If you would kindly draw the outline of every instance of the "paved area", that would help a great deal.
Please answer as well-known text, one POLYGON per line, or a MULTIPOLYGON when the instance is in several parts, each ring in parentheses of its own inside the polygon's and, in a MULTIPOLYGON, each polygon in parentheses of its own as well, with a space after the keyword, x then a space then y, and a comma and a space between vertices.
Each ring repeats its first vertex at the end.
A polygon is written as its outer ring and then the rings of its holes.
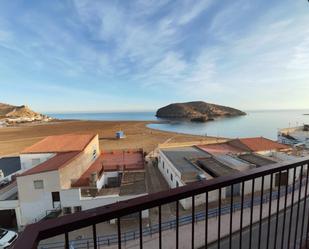
MULTIPOLYGON (((169 187, 167 183, 158 169, 157 166, 150 161, 149 162, 146 167, 146 173, 147 177, 148 189, 149 193, 154 193, 160 191, 169 190, 169 187)), ((174 205, 172 204, 168 205, 164 205, 162 208, 162 219, 165 220, 170 219, 173 215, 172 207, 174 205)), ((158 222, 158 208, 154 208, 150 210, 150 215, 149 219, 150 225, 153 224, 157 224, 158 222)))

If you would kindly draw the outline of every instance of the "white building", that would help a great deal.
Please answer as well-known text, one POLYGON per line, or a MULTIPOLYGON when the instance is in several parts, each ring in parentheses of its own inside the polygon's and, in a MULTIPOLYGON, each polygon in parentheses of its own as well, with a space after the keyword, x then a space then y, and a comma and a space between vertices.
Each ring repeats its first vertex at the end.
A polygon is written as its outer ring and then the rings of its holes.
POLYGON ((18 197, 13 203, 0 194, 0 208, 7 208, 14 209, 18 227, 21 228, 26 225, 37 221, 47 216, 54 216, 72 213, 124 200, 146 194, 144 165, 143 154, 142 150, 134 151, 121 151, 100 153, 98 135, 63 135, 48 137, 21 152, 21 165, 23 173, 17 177, 17 183, 15 190, 18 197))
MULTIPOLYGON (((193 146, 176 146, 178 145, 159 146, 158 161, 158 168, 171 188, 183 186, 192 182, 201 181, 206 181, 224 175, 234 174, 240 171, 248 170, 259 167, 266 167, 281 161, 294 159, 294 157, 287 154, 292 150, 289 146, 283 145, 268 139, 262 138, 247 138, 245 139, 236 139, 224 143, 193 146)), ((282 172, 281 179, 281 185, 287 183, 291 184, 293 181, 293 171, 290 171, 288 180, 286 172, 282 172)), ((221 199, 231 196, 231 187, 222 188, 221 199)), ((218 201, 218 191, 209 192, 209 202, 218 201)), ((251 194, 252 186, 252 181, 245 182, 244 194, 251 194)), ((234 186, 234 191, 233 195, 240 195, 242 188, 241 183, 234 186)), ((264 189, 270 189, 270 176, 264 177, 264 189)), ((258 192, 261 188, 262 178, 255 179, 255 188, 258 192)), ((186 209, 191 207, 191 199, 181 201, 182 206, 186 209)), ((205 195, 196 197, 196 206, 205 202, 205 195)), ((273 189, 279 185, 279 174, 275 174, 273 181, 273 189)), ((296 176, 299 177, 301 169, 297 169, 296 176)))
POLYGON ((286 128, 279 130, 278 135, 278 141, 284 144, 287 144, 296 146, 303 145, 308 149, 309 149, 309 125, 303 125, 303 126, 288 128, 286 128))

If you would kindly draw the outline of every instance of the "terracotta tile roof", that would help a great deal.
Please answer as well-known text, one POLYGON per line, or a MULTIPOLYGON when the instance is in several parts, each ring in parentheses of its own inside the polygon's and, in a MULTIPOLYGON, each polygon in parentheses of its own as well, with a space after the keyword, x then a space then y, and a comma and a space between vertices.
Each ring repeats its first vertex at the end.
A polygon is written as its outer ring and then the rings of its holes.
POLYGON ((244 146, 248 148, 249 151, 254 152, 272 150, 281 150, 290 149, 291 147, 274 141, 263 137, 255 137, 251 138, 247 138, 235 139, 244 146))
POLYGON ((209 153, 214 154, 221 154, 236 153, 240 153, 245 151, 241 149, 233 146, 227 143, 220 143, 218 144, 212 144, 197 146, 201 149, 209 153))
POLYGON ((142 170, 144 169, 143 150, 138 151, 134 150, 135 151, 124 151, 102 152, 101 154, 93 163, 76 182, 71 185, 74 187, 89 186, 89 181, 91 173, 97 172, 99 177, 103 172, 122 171, 142 170))
POLYGON ((26 171, 20 175, 18 176, 23 176, 41 173, 57 170, 60 168, 64 167, 81 153, 82 152, 77 151, 75 152, 65 152, 56 154, 55 156, 40 164, 26 171))
POLYGON ((26 154, 29 153, 53 153, 64 152, 79 151, 83 151, 84 149, 91 141, 96 135, 90 134, 64 134, 66 135, 61 135, 49 136, 22 151, 22 153, 26 154))

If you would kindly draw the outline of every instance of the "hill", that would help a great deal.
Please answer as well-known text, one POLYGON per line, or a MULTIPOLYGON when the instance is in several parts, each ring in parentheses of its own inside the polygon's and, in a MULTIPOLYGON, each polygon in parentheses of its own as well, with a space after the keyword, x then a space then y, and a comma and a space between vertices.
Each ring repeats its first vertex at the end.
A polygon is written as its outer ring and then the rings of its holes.
POLYGON ((157 111, 156 116, 160 118, 179 119, 187 119, 192 121, 203 122, 207 121, 212 120, 217 117, 230 116, 235 116, 246 115, 246 113, 237 109, 225 106, 218 105, 216 104, 212 104, 200 101, 194 101, 196 102, 178 103, 171 104, 161 108, 157 111))
POLYGON ((2 103, 0 103, 0 121, 3 125, 7 125, 17 123, 31 122, 38 121, 47 121, 51 120, 51 118, 47 116, 33 111, 28 107, 24 105, 20 106, 16 106, 2 103))

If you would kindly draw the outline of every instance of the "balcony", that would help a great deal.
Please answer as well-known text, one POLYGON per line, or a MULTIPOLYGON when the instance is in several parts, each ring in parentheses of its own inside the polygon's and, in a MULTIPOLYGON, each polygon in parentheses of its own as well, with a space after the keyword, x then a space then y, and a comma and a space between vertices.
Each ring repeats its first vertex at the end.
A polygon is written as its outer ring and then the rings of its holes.
POLYGON ((92 209, 50 220, 40 222, 27 226, 15 244, 14 249, 35 248, 71 248, 164 248, 238 248, 242 249, 253 248, 261 249, 294 248, 309 248, 308 243, 309 214, 308 191, 309 157, 287 163, 279 163, 209 180, 205 180, 182 187, 92 209), (87 231, 86 238, 76 238, 76 231, 87 231), (108 224, 115 229, 109 231, 102 229, 102 224, 108 224), (144 215, 145 211, 154 214, 145 223, 144 215), (185 210, 181 207, 184 201, 191 204, 189 209, 185 210), (172 215, 166 215, 168 208, 172 215), (51 239, 56 236, 57 242, 51 239), (130 230, 126 227, 130 223, 130 230))

